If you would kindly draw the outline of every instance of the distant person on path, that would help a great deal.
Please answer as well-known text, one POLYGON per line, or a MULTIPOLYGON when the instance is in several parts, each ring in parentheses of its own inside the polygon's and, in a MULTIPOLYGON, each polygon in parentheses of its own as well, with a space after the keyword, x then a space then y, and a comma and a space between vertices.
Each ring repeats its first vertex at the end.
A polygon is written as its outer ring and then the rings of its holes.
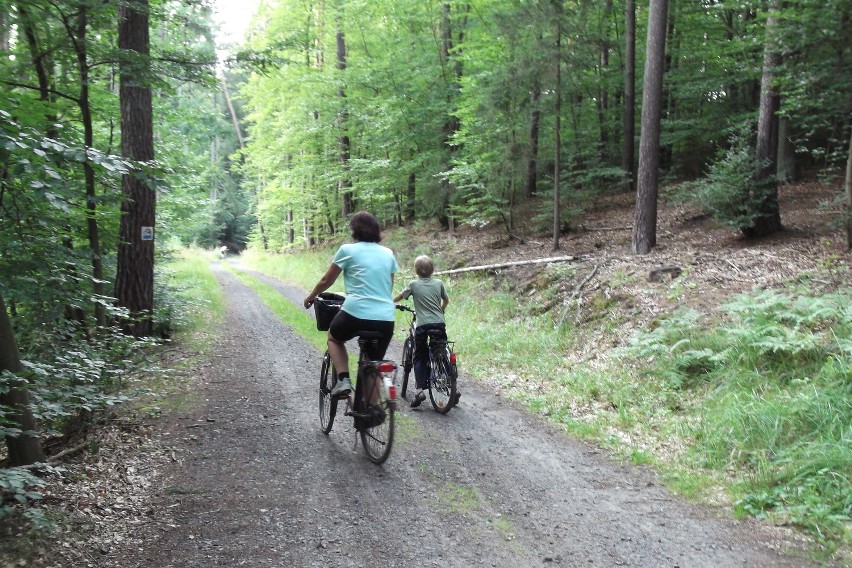
MULTIPOLYGON (((416 394, 409 406, 418 407, 426 398, 425 391, 431 371, 428 350, 428 331, 438 332, 439 339, 447 340, 444 313, 450 299, 441 280, 433 277, 434 265, 429 256, 421 255, 416 258, 414 266, 418 279, 410 282, 406 288, 393 299, 395 303, 411 297, 414 303, 416 316, 415 342, 413 363, 416 383, 416 394)), ((453 404, 457 403, 460 395, 457 391, 453 404)))
POLYGON ((228 251, 228 246, 224 245, 219 248, 220 258, 223 259, 225 258, 228 251))
POLYGON ((375 351, 368 354, 374 360, 383 359, 393 334, 395 318, 395 307, 392 299, 394 274, 399 268, 393 253, 390 249, 379 244, 381 236, 378 220, 370 212, 362 211, 354 215, 350 223, 351 234, 355 242, 342 245, 335 254, 328 269, 304 300, 304 308, 309 308, 320 294, 332 286, 342 271, 346 297, 341 309, 331 322, 328 333, 328 350, 337 374, 337 381, 330 394, 334 397, 348 393, 352 389, 345 342, 354 338, 361 331, 373 331, 383 334, 375 351))

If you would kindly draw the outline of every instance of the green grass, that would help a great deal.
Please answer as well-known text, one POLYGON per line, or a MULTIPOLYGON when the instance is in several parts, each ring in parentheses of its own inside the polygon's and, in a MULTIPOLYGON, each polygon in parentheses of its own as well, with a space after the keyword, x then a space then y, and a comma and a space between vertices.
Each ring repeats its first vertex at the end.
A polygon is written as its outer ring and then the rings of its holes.
POLYGON ((172 306, 175 297, 180 299, 179 308, 169 308, 175 331, 181 342, 202 354, 208 354, 212 348, 211 331, 219 328, 224 318, 225 308, 223 292, 210 269, 210 263, 213 258, 210 252, 195 248, 179 250, 173 253, 160 274, 169 289, 162 300, 167 306, 172 306))
MULTIPOLYGON (((850 544, 852 486, 852 294, 812 296, 802 289, 758 293, 731 300, 723 312, 709 317, 693 312, 679 311, 636 336, 629 348, 615 353, 606 367, 566 366, 565 359, 575 341, 583 340, 583 326, 554 326, 555 315, 541 312, 514 293, 494 286, 492 279, 470 276, 443 278, 451 299, 446 319, 463 374, 496 386, 574 435, 593 440, 630 462, 656 467, 669 487, 693 500, 717 501, 723 495, 737 514, 767 518, 774 522, 800 526, 830 550, 850 544)), ((334 250, 329 249, 304 255, 254 256, 249 265, 308 288, 323 274, 334 250)), ((410 278, 409 259, 400 259, 403 268, 394 285, 398 293, 410 278)), ((404 338, 408 321, 402 316, 397 322, 397 338, 404 338)), ((284 316, 298 328, 305 313, 284 316)), ((595 321, 590 324, 607 330, 607 321, 595 321)))
POLYGON ((321 352, 325 351, 327 344, 327 333, 316 330, 316 322, 310 313, 302 307, 296 305, 282 295, 272 286, 245 272, 231 268, 231 272, 243 283, 252 289, 280 320, 293 329, 293 331, 315 345, 321 352))

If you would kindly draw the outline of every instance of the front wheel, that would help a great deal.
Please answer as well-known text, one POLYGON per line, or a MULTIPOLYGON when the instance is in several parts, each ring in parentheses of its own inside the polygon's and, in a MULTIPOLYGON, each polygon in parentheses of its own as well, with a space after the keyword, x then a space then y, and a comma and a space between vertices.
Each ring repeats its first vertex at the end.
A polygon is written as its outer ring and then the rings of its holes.
POLYGON ((405 340, 403 348, 402 359, 403 372, 402 375, 402 382, 400 392, 400 397, 404 399, 407 391, 407 386, 410 374, 413 367, 413 353, 414 347, 413 338, 409 335, 405 340))
POLYGON ((443 348, 434 357, 432 361, 432 366, 433 374, 429 384, 429 392, 430 400, 435 411, 441 414, 446 414, 452 408, 456 392, 456 381, 455 374, 451 367, 447 349, 443 348))
POLYGON ((338 400, 330 395, 331 389, 333 388, 336 375, 328 352, 325 352, 323 359, 321 369, 319 395, 319 413, 322 431, 325 435, 331 431, 336 414, 338 400))

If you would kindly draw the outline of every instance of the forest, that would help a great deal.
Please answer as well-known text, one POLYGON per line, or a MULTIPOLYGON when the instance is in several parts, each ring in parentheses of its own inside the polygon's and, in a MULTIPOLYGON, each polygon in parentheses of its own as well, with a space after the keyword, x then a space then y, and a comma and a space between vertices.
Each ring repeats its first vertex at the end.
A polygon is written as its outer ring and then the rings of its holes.
POLYGON ((852 0, 392 0, 262 0, 242 41, 218 45, 213 0, 0 0, 0 433, 7 447, 0 463, 0 517, 37 501, 35 465, 64 450, 70 438, 102 410, 129 400, 123 378, 180 327, 189 302, 170 287, 165 266, 185 246, 275 255, 315 251, 346 238, 348 218, 359 210, 371 210, 387 229, 431 226, 450 236, 461 228, 497 230, 510 242, 547 239, 549 250, 558 251, 601 199, 626 197, 633 205, 626 255, 651 255, 657 245, 659 202, 684 203, 754 243, 785 230, 779 188, 806 181, 830 188, 831 197, 812 212, 845 236, 839 259, 852 247, 852 0))

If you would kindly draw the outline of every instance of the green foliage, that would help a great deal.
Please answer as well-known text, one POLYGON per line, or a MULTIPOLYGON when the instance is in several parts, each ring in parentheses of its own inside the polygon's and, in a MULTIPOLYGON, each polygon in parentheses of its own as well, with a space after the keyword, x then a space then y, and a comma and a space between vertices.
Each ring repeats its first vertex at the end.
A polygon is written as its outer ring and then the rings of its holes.
POLYGON ((42 499, 42 495, 36 489, 45 485, 45 481, 28 470, 23 468, 10 468, 0 470, 0 519, 7 517, 19 506, 28 504, 42 499))
POLYGON ((827 543, 842 541, 850 519, 850 497, 852 490, 852 442, 849 438, 852 416, 852 293, 847 290, 816 296, 790 292, 764 291, 739 297, 724 307, 725 321, 709 327, 696 312, 680 312, 660 323, 654 330, 634 337, 628 354, 649 363, 645 372, 664 381, 668 388, 682 393, 684 398, 696 395, 704 398, 689 429, 696 442, 691 453, 701 466, 723 471, 740 470, 743 480, 737 490, 741 495, 736 507, 743 513, 767 515, 779 521, 798 524, 827 543), (684 391, 698 388, 702 389, 693 395, 684 391))
POLYGON ((759 165, 755 155, 752 127, 747 123, 733 129, 728 140, 728 146, 718 150, 716 159, 710 166, 705 178, 679 185, 670 194, 677 200, 690 202, 700 206, 719 222, 739 229, 751 227, 756 219, 760 216, 758 212, 765 195, 765 187, 755 181, 754 175, 759 165))

